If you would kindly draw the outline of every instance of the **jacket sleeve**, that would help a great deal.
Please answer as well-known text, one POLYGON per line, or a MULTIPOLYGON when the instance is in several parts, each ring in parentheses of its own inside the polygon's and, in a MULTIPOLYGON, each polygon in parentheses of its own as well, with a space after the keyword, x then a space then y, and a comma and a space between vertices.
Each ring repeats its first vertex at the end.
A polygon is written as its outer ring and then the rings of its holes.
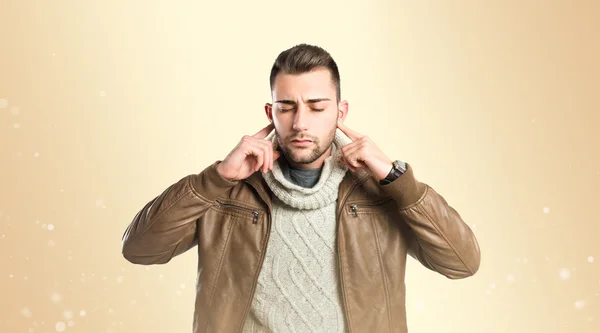
POLYGON ((480 250, 478 242, 473 232, 455 209, 448 204, 444 198, 428 185, 418 181, 415 177, 412 167, 407 164, 407 169, 405 173, 391 183, 382 186, 387 193, 394 197, 400 210, 400 215, 410 228, 408 253, 426 267, 451 279, 465 278, 473 275, 478 271, 480 264, 480 250))
POLYGON ((135 216, 126 229, 122 237, 122 256, 131 263, 144 265, 161 264, 167 263, 174 257, 185 252, 197 244, 196 227, 197 221, 209 208, 217 197, 238 183, 238 181, 229 181, 221 177, 216 170, 217 161, 198 174, 188 175, 170 186, 144 206, 135 216))

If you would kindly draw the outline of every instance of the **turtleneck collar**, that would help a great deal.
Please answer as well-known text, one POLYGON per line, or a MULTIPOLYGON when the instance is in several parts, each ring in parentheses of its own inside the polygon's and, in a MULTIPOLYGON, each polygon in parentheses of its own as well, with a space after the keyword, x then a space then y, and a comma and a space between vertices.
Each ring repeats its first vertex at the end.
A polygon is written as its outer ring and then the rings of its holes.
MULTIPOLYGON (((351 142, 338 128, 336 131, 331 147, 331 153, 329 157, 325 159, 324 164, 321 169, 321 175, 318 182, 311 188, 302 187, 293 183, 284 177, 281 167, 277 161, 273 165, 273 170, 262 175, 268 186, 279 200, 288 205, 297 209, 318 209, 330 204, 337 199, 339 186, 348 169, 341 159, 342 154, 341 147, 351 142)), ((268 137, 271 141, 276 142, 274 133, 268 137)))

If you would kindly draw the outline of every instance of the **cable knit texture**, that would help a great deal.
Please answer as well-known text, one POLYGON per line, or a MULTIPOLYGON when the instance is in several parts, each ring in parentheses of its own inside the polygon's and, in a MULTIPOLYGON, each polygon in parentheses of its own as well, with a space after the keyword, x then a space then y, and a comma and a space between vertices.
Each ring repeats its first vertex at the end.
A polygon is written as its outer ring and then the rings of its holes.
POLYGON ((336 242, 336 205, 339 185, 348 169, 341 161, 341 147, 350 142, 338 128, 332 146, 332 154, 325 160, 319 180, 312 188, 306 188, 296 185, 285 178, 278 163, 274 163, 273 170, 263 175, 267 184, 274 194, 271 233, 258 283, 252 305, 244 327, 244 333, 289 332, 316 332, 341 333, 345 331, 342 303, 339 281, 336 242))

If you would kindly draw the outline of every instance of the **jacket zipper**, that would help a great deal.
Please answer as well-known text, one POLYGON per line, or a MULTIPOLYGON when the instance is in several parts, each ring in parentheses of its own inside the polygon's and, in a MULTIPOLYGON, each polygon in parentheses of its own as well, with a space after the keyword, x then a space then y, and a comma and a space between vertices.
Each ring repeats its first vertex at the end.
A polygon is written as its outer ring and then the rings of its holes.
POLYGON ((357 205, 355 204, 351 204, 350 206, 352 210, 355 217, 358 217, 357 209, 357 205))
MULTIPOLYGON (((338 250, 338 256, 340 276, 340 280, 342 292, 342 296, 344 301, 344 306, 346 306, 346 298, 344 286, 343 281, 343 277, 341 269, 341 255, 339 249, 338 250)), ((358 217, 358 205, 356 204, 350 204, 349 206, 351 209, 354 216, 354 217, 358 217)), ((370 207, 380 205, 390 200, 386 200, 382 202, 375 204, 370 204, 366 203, 360 206, 370 207)), ((346 199, 354 188, 356 186, 354 186, 348 191, 348 195, 344 200, 344 206, 345 204, 346 199)), ((352 332, 350 325, 348 320, 348 332, 352 332)), ((346 318, 349 318, 347 309, 346 308, 345 315, 346 313, 346 318)), ((354 185, 358 185, 357 183, 354 185)))
POLYGON ((258 269, 256 276, 253 283, 254 287, 251 294, 249 303, 247 305, 243 316, 242 317, 242 321, 241 326, 238 333, 242 333, 243 329, 244 329, 244 325, 247 319, 249 311, 255 296, 256 291, 256 287, 261 270, 264 262, 265 254, 270 236, 271 224, 271 216, 268 212, 267 215, 269 221, 267 225, 266 238, 263 245, 262 252, 258 269))
MULTIPOLYGON (((373 207, 381 205, 388 202, 389 201, 393 199, 387 199, 389 200, 385 200, 379 203, 374 204, 370 203, 366 203, 360 206, 369 207, 373 207)), ((358 217, 358 205, 356 204, 351 204, 349 205, 355 217, 358 217)))
MULTIPOLYGON (((239 333, 243 331, 245 321, 246 321, 252 302, 255 296, 256 289, 256 285, 257 285, 260 272, 264 263, 265 254, 270 237, 271 226, 272 222, 272 218, 270 213, 271 209, 269 205, 269 210, 266 211, 266 215, 268 220, 266 233, 265 240, 263 245, 262 250, 258 271, 255 278, 253 283, 254 287, 251 293, 250 300, 247 305, 243 316, 242 317, 242 323, 238 332, 239 333)), ((252 186, 258 192, 257 188, 249 182, 248 184, 252 186)), ((258 215, 254 213, 255 219, 256 220, 258 215)))
POLYGON ((216 201, 219 206, 226 207, 230 208, 237 209, 249 212, 253 214, 253 224, 257 224, 259 215, 259 213, 257 210, 253 210, 248 208, 236 205, 231 204, 227 204, 222 202, 218 200, 216 200, 216 201))
MULTIPOLYGON (((341 263, 342 259, 341 257, 341 253, 338 242, 338 268, 342 295, 344 310, 345 317, 345 321, 347 328, 348 333, 352 333, 352 327, 351 329, 349 314, 347 306, 347 300, 346 291, 344 285, 344 281, 341 263)), ((361 182, 355 182, 348 191, 346 195, 343 200, 342 206, 345 205, 348 198, 352 192, 361 182)), ((355 216, 357 216, 357 205, 352 203, 351 207, 353 210, 355 216)), ((338 220, 337 222, 339 227, 339 220, 341 214, 337 214, 338 216, 338 220)))

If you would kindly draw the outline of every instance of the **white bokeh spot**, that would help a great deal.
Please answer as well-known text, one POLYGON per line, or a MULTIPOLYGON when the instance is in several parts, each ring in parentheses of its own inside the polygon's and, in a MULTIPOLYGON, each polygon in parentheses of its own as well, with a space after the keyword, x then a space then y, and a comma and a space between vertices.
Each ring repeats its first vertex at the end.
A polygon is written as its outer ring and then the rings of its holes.
POLYGON ((101 199, 97 199, 96 202, 96 207, 103 208, 103 209, 106 208, 106 207, 103 200, 101 199))
POLYGON ((69 310, 67 310, 63 312, 63 314, 64 318, 68 320, 72 319, 73 315, 73 312, 69 310))
POLYGON ((24 307, 21 311, 21 313, 24 317, 28 318, 32 317, 32 313, 30 309, 28 307, 24 307))
POLYGON ((66 328, 66 324, 62 321, 57 321, 55 325, 55 328, 57 332, 63 332, 66 328))
POLYGON ((559 277, 563 280, 567 280, 569 279, 571 275, 571 271, 567 268, 562 268, 559 272, 559 277))
POLYGON ((62 295, 60 293, 56 292, 54 292, 51 296, 51 301, 56 304, 62 301, 62 295))

